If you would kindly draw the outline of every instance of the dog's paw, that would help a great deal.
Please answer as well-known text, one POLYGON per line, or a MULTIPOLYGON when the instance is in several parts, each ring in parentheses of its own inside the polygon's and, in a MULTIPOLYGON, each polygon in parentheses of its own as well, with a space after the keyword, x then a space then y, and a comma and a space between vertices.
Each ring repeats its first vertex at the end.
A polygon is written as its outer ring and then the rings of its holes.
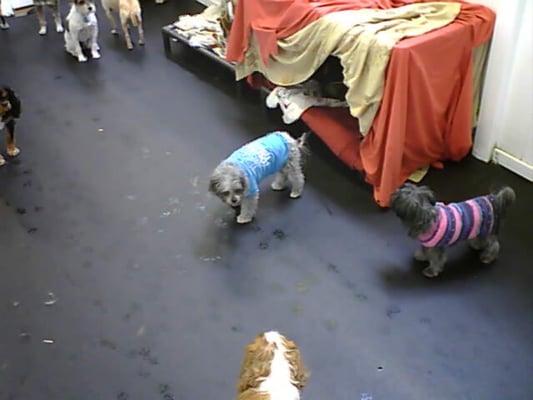
POLYGON ((297 191, 291 191, 290 196, 290 198, 295 199, 297 199, 301 197, 302 193, 303 192, 297 191))
POLYGON ((414 256, 413 256, 415 260, 420 261, 427 261, 427 257, 424 251, 425 250, 419 249, 416 252, 415 250, 414 256))
POLYGON ((87 61, 87 58, 83 55, 79 55, 78 58, 78 62, 82 63, 87 61))
POLYGON ((59 25, 56 25, 56 32, 59 33, 63 33, 64 31, 64 29, 62 25, 61 24, 57 24, 59 25))
POLYGON ((0 167, 5 165, 6 164, 6 160, 2 157, 0 155, 0 167))
POLYGON ((442 272, 432 267, 426 267, 422 272, 425 277, 430 278, 434 278, 436 277, 442 272))
POLYGON ((99 59, 101 56, 99 52, 95 50, 93 51, 92 52, 92 58, 95 59, 99 59))
POLYGON ((16 147, 12 147, 14 148, 8 148, 7 150, 7 154, 11 157, 15 157, 19 155, 20 153, 20 149, 16 147))
POLYGON ((253 219, 253 217, 244 217, 240 215, 237 218, 237 223, 241 224, 245 224, 250 223, 253 219))
POLYGON ((47 27, 45 26, 41 26, 38 33, 42 36, 47 34, 47 27))
POLYGON ((275 191, 282 191, 287 187, 284 185, 274 181, 271 185, 271 189, 275 191))

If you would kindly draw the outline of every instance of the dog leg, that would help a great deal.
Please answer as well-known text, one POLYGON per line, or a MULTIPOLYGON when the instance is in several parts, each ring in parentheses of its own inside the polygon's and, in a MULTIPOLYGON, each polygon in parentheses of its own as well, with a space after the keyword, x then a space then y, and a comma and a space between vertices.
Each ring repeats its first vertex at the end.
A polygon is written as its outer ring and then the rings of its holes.
POLYGON ((497 236, 493 235, 488 237, 485 241, 484 246, 480 254, 480 261, 484 264, 489 264, 496 260, 499 254, 500 246, 497 236))
POLYGON ((121 24, 126 42, 127 47, 130 51, 131 50, 133 49, 133 45, 131 39, 131 38, 128 27, 127 17, 123 17, 121 14, 120 18, 121 20, 121 24))
POLYGON ((483 249, 486 245, 486 239, 477 238, 473 238, 468 241, 469 247, 473 249, 474 250, 479 251, 483 249))
POLYGON ((99 59, 101 56, 99 52, 99 46, 97 42, 97 40, 98 32, 96 28, 93 33, 93 35, 90 42, 91 44, 91 55, 93 59, 99 59))
POLYGON ((285 189, 287 185, 287 176, 285 172, 281 171, 276 174, 274 179, 271 185, 271 189, 275 191, 281 191, 285 189))
MULTIPOLYGON (((10 27, 6 19, 1 15, 0 16, 0 29, 6 30, 10 27)), ((1 167, 1 163, 0 165, 1 167)))
POLYGON ((291 185, 291 190, 290 197, 294 199, 299 198, 303 191, 305 182, 305 178, 300 165, 298 161, 298 164, 294 164, 290 166, 288 171, 287 178, 291 185))
POLYGON ((139 37, 138 44, 142 46, 143 44, 144 46, 145 42, 144 31, 141 17, 139 15, 138 20, 138 33, 139 37))
POLYGON ((244 224, 248 223, 252 221, 255 215, 257 209, 259 197, 260 196, 256 195, 251 197, 245 197, 242 201, 241 206, 241 210, 239 215, 237 218, 237 223, 244 224))
POLYGON ((46 35, 47 31, 47 25, 46 21, 45 14, 44 6, 36 6, 36 11, 40 29, 39 30, 39 35, 46 35))
POLYGON ((428 248, 425 253, 430 264, 423 271, 423 275, 429 278, 433 278, 438 276, 444 268, 446 261, 446 255, 444 249, 440 248, 428 248))
POLYGON ((6 163, 6 162, 3 156, 0 154, 0 167, 5 165, 6 163))
POLYGON ((51 8, 55 23, 56 28, 56 32, 61 33, 65 32, 64 31, 64 30, 59 9, 59 3, 54 4, 56 5, 51 5, 50 8, 51 8))
POLYGON ((428 257, 426 253, 428 249, 422 246, 414 253, 414 259, 418 261, 428 261, 428 257))
POLYGON ((77 32, 72 31, 71 34, 72 34, 72 38, 70 44, 69 42, 69 47, 68 51, 73 55, 78 58, 79 63, 88 61, 86 57, 83 53, 81 46, 79 42, 76 38, 78 37, 77 32))
POLYGON ((106 8, 105 11, 107 17, 110 23, 112 28, 111 30, 111 34, 116 35, 118 35, 116 20, 112 10, 106 8))
POLYGON ((5 126, 7 134, 6 139, 7 150, 7 154, 11 157, 15 157, 20 154, 20 149, 16 148, 15 133, 15 121, 11 120, 5 126))

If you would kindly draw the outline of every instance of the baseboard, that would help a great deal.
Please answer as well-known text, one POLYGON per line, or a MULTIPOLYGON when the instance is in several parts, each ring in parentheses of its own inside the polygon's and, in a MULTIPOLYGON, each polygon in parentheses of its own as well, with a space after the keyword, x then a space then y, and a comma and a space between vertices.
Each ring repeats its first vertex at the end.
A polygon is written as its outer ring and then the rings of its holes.
POLYGON ((493 153, 493 161, 498 164, 503 166, 533 183, 533 166, 511 155, 500 149, 496 148, 493 153))

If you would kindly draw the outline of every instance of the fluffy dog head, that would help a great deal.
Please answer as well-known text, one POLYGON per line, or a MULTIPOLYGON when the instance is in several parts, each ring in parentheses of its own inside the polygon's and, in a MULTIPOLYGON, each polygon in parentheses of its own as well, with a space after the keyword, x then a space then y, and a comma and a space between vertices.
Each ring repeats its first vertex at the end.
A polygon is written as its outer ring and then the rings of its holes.
POLYGON ((306 384, 309 375, 303 364, 299 350, 296 344, 277 332, 272 331, 258 335, 246 348, 237 387, 237 400, 300 400, 300 392, 306 384))
POLYGON ((87 16, 96 11, 96 8, 95 3, 89 0, 74 0, 73 3, 77 11, 77 12, 83 16, 87 16))
POLYGON ((436 203, 435 195, 428 187, 424 186, 419 187, 413 184, 407 183, 393 194, 391 198, 391 208, 408 228, 410 237, 416 237, 428 230, 437 217, 437 213, 434 207, 436 203))
POLYGON ((214 171, 211 176, 209 186, 209 191, 217 196, 225 203, 232 207, 236 207, 240 206, 242 201, 245 196, 248 187, 247 180, 241 169, 230 163, 221 163, 214 171))

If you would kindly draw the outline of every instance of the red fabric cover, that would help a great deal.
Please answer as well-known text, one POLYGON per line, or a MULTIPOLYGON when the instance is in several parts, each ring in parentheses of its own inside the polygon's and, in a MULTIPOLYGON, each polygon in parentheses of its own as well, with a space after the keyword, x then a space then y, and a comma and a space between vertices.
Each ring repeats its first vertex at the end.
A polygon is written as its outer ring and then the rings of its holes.
POLYGON ((427 165, 442 168, 442 160, 460 160, 469 153, 472 145, 472 108, 473 102, 472 49, 490 39, 496 16, 490 9, 475 5, 464 6, 458 20, 448 26, 421 36, 400 41, 393 50, 386 77, 383 100, 372 127, 364 139, 354 133, 354 119, 347 110, 340 111, 323 108, 312 108, 301 116, 307 125, 322 138, 334 153, 351 168, 364 172, 365 178, 374 188, 374 197, 377 203, 384 207, 388 206, 391 194, 417 169, 427 165))
MULTIPOLYGON (((357 122, 345 109, 312 108, 303 114, 302 119, 327 145, 347 165, 364 173, 366 179, 374 188, 374 197, 378 204, 384 207, 389 206, 390 196, 416 169, 428 165, 442 167, 442 160, 459 160, 468 154, 472 144, 472 106, 473 102, 472 59, 473 48, 489 40, 495 23, 495 14, 489 9, 479 5, 463 3, 461 13, 453 23, 443 28, 418 37, 402 40, 393 49, 386 76, 383 100, 372 127, 364 139, 357 135, 357 122)), ((359 4, 359 0, 352 2, 359 4)))

